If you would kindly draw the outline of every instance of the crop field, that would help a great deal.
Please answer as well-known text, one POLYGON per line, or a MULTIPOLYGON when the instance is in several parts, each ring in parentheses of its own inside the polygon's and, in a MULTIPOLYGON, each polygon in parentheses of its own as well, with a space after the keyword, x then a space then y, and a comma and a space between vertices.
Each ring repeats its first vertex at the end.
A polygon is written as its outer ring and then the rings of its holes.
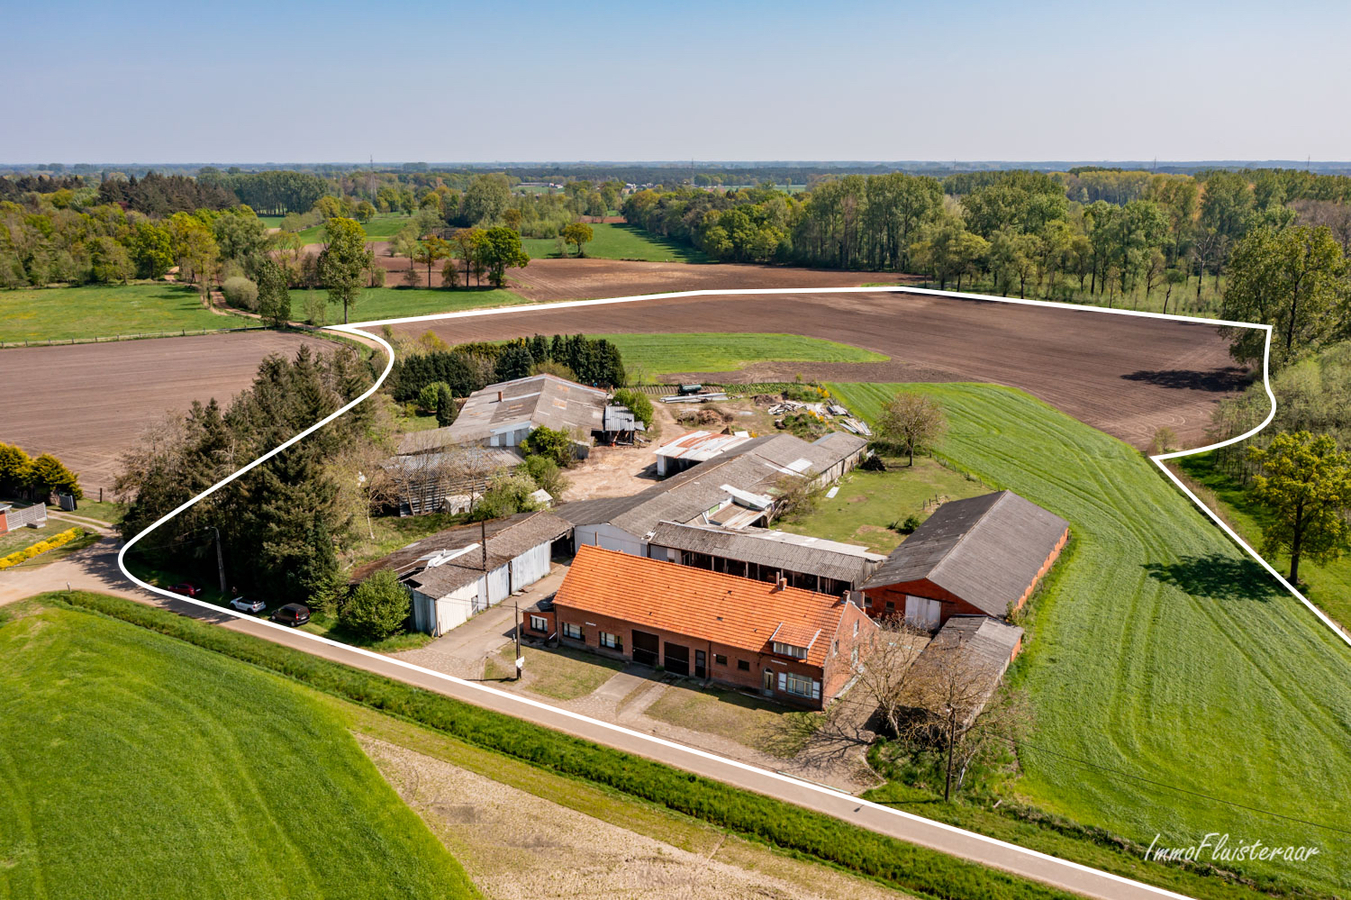
MULTIPOLYGON (((1222 517, 1253 548, 1262 553, 1262 526, 1270 518, 1270 511, 1247 495, 1243 487, 1215 467, 1213 454, 1201 454, 1179 460, 1179 465, 1185 475, 1211 492, 1218 505, 1222 517)), ((1299 572, 1303 593, 1335 620, 1345 626, 1351 625, 1351 555, 1322 565, 1306 557, 1301 560, 1299 572)), ((1288 575, 1290 561, 1287 553, 1264 554, 1264 558, 1279 571, 1288 575)))
POLYGON ((646 334, 619 333, 615 334, 591 335, 609 340, 618 346, 631 377, 639 369, 645 378, 656 378, 673 373, 715 372, 740 369, 757 362, 789 362, 802 361, 825 362, 886 362, 888 356, 832 341, 789 334, 744 333, 646 334))
MULTIPOLYGON (((709 261, 701 251, 674 241, 669 241, 630 224, 592 224, 593 240, 584 244, 585 256, 600 259, 645 261, 651 262, 703 263, 709 261)), ((523 247, 533 259, 559 257, 557 239, 523 239, 523 247)), ((563 253, 571 257, 576 251, 575 245, 567 244, 563 253)))
MULTIPOLYGON (((718 333, 763 333, 767 325, 799 335, 833 341, 890 357, 887 362, 758 362, 727 372, 696 374, 694 380, 730 382, 792 381, 799 373, 807 380, 874 383, 980 381, 1021 388, 1080 420, 1143 448, 1161 426, 1171 428, 1185 447, 1202 444, 1216 404, 1246 387, 1249 372, 1234 365, 1219 329, 1198 323, 1132 318, 1085 310, 1026 306, 911 294, 862 292, 845 294, 806 293, 669 298, 591 307, 548 309, 408 326, 404 332, 415 335, 430 329, 452 344, 475 340, 501 340, 534 333, 645 334, 689 333, 694 326, 718 333)), ((721 289, 756 286, 748 280, 722 282, 721 289)), ((826 275, 812 270, 782 270, 785 276, 826 275)), ((710 266, 667 267, 698 273, 721 267, 710 266)), ((559 269, 589 260, 558 260, 559 269)), ((537 278, 532 264, 520 277, 537 278)), ((762 271, 750 266, 725 268, 762 271)), ((609 294, 623 296, 618 285, 609 294)), ((630 264, 638 268, 661 264, 630 264)))
POLYGON ((196 288, 164 283, 149 284, 81 286, 0 291, 0 343, 47 340, 86 339, 152 332, 172 332, 181 330, 222 329, 253 324, 242 319, 217 315, 204 308, 196 288))
POLYGON ((0 351, 0 385, 23 384, 24 390, 0 390, 0 440, 21 446, 32 455, 51 451, 79 475, 86 494, 96 500, 99 486, 110 490, 120 469, 119 457, 136 442, 137 436, 172 411, 185 412, 193 401, 216 398, 224 404, 252 382, 261 361, 272 352, 292 356, 304 343, 321 352, 333 350, 333 343, 310 336, 272 331, 253 332, 37 348, 13 348, 0 351))
POLYGON ((989 385, 832 384, 832 388, 855 411, 871 417, 899 389, 923 392, 945 405, 950 429, 940 453, 994 487, 1011 489, 1071 521, 1072 548, 1033 603, 1031 634, 1010 678, 1032 696, 1037 732, 1019 751, 1023 772, 1017 791, 1038 806, 1148 845, 1158 835, 1162 846, 1190 846, 1212 831, 1272 846, 1318 846, 1321 853, 1306 862, 1229 864, 1248 875, 1272 874, 1317 891, 1342 894, 1351 886, 1351 840, 1342 829, 1351 785, 1351 698, 1345 690, 1351 673, 1351 650, 1224 536, 1139 453, 1015 390, 989 385))
POLYGON ((206 650, 95 614, 62 608, 20 607, 0 627, 0 847, 6 897, 146 897, 477 896, 463 870, 387 783, 325 701, 293 682, 206 650))
MULTIPOLYGON (((381 287, 363 289, 356 306, 349 310, 349 319, 353 322, 422 315, 528 303, 527 299, 507 290, 482 289, 452 290, 381 287)), ((298 318, 303 317, 308 297, 323 297, 327 302, 327 292, 321 289, 298 289, 290 291, 293 315, 298 318)), ((327 303, 327 320, 330 324, 342 322, 342 305, 338 303, 327 303)))

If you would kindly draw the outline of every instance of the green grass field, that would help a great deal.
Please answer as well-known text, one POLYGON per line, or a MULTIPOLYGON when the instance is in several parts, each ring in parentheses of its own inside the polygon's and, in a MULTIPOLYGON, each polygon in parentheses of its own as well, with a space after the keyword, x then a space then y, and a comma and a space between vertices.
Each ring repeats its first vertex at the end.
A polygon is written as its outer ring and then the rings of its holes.
POLYGON ((118 621, 72 609, 32 607, 10 613, 0 632, 0 894, 6 897, 294 897, 477 896, 462 869, 380 775, 325 700, 288 680, 200 648, 118 621))
MULTIPOLYGON (((1266 508, 1249 497, 1240 484, 1215 468, 1213 454, 1201 454, 1179 460, 1180 467, 1188 478, 1210 490, 1219 504, 1221 515, 1253 548, 1262 552, 1262 526, 1271 514, 1266 508)), ((1320 565, 1307 558, 1301 560, 1299 573, 1305 595, 1339 623, 1351 626, 1351 554, 1325 565, 1320 565)), ((1264 556, 1270 564, 1283 574, 1289 575, 1289 555, 1282 553, 1264 556)))
MULTIPOLYGON (((379 214, 363 225, 368 241, 387 241, 392 239, 395 234, 411 221, 411 216, 397 214, 379 214)), ((303 242, 307 244, 324 242, 326 238, 323 224, 318 224, 297 232, 303 242)), ((271 227, 280 227, 280 219, 276 225, 271 227)))
MULTIPOLYGON (((508 290, 483 289, 451 290, 382 287, 363 289, 356 306, 349 310, 349 320, 355 322, 423 315, 471 309, 523 304, 533 302, 508 290)), ((321 289, 295 289, 290 292, 293 316, 301 319, 304 315, 307 297, 327 297, 327 292, 321 289)), ((341 303, 327 305, 327 324, 342 324, 343 314, 341 303)))
POLYGON ((1321 853, 1306 862, 1228 864, 1250 875, 1272 875, 1326 893, 1345 893, 1351 884, 1351 836, 1303 821, 1344 828, 1351 785, 1351 693, 1351 650, 1253 563, 1135 450, 1016 390, 986 385, 845 385, 830 386, 853 409, 870 417, 902 386, 932 396, 946 407, 950 426, 942 454, 994 486, 1008 488, 1070 520, 1075 545, 1033 605, 1033 631, 1009 677, 1030 693, 1036 714, 1037 732, 1019 752, 1024 773, 1017 786, 1020 795, 1046 810, 1110 830, 1146 846, 1158 835, 1164 846, 1189 846, 1213 831, 1272 846, 1318 846, 1321 853))
MULTIPOLYGON (((703 252, 686 245, 664 239, 634 226, 622 224, 593 224, 593 240, 584 245, 585 255, 592 258, 668 262, 702 263, 709 261, 703 252)), ((532 258, 560 257, 556 238, 534 239, 523 239, 523 247, 532 258)), ((570 255, 576 252, 574 245, 567 245, 564 252, 570 255)))
POLYGON ((770 361, 853 362, 880 362, 888 360, 887 356, 836 342, 790 334, 744 333, 693 333, 689 334, 608 334, 591 336, 609 340, 619 347, 626 368, 631 376, 638 370, 645 381, 673 373, 735 371, 756 362, 770 361))
POLYGON ((196 288, 165 283, 147 284, 85 286, 0 291, 0 342, 82 339, 186 330, 221 329, 255 324, 241 319, 222 317, 205 309, 196 288))
POLYGON ((888 527, 914 513, 926 519, 925 503, 936 498, 960 499, 990 492, 986 486, 940 465, 932 459, 917 457, 913 467, 904 466, 885 472, 854 470, 840 480, 836 498, 820 498, 816 509, 808 515, 775 523, 783 530, 826 539, 863 544, 875 552, 888 553, 901 543, 901 535, 888 527))

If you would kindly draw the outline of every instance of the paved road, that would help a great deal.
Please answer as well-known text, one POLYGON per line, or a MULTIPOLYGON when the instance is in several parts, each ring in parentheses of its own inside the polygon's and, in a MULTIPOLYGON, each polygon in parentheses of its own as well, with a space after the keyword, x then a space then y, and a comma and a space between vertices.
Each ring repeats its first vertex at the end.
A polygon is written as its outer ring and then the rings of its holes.
POLYGON ((236 617, 221 610, 154 596, 127 583, 116 568, 116 541, 109 539, 59 562, 26 571, 0 573, 0 605, 46 590, 72 588, 106 592, 152 604, 444 695, 792 803, 886 835, 1102 900, 1141 900, 1181 896, 985 838, 770 771, 558 709, 523 696, 446 676, 393 658, 315 639, 310 635, 249 617, 236 617))

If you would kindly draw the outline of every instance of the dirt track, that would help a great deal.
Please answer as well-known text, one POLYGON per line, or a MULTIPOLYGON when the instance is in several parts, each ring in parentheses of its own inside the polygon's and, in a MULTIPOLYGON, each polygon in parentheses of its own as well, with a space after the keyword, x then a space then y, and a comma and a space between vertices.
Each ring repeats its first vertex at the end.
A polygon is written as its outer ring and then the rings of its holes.
POLYGON ((118 470, 118 456, 132 445, 140 431, 169 411, 183 411, 195 400, 217 399, 224 403, 251 383, 261 360, 271 353, 293 354, 304 342, 327 350, 334 344, 315 338, 269 331, 35 348, 0 350, 0 424, 0 441, 17 444, 32 454, 51 451, 77 472, 87 494, 111 488, 118 470))
MULTIPOLYGON (((870 364, 765 364, 723 376, 701 375, 698 379, 740 381, 790 379, 798 372, 809 378, 861 381, 988 381, 1022 388, 1078 419, 1143 449, 1160 426, 1172 427, 1185 446, 1201 445, 1214 404, 1246 384, 1246 372, 1232 365, 1227 343, 1213 326, 1091 312, 914 295, 860 293, 687 298, 458 320, 432 327, 448 343, 505 338, 521 334, 571 332, 787 332, 831 339, 890 355, 891 362, 870 364)), ((627 284, 598 293, 621 296, 627 284)), ((411 334, 428 330, 420 325, 405 327, 411 334)))

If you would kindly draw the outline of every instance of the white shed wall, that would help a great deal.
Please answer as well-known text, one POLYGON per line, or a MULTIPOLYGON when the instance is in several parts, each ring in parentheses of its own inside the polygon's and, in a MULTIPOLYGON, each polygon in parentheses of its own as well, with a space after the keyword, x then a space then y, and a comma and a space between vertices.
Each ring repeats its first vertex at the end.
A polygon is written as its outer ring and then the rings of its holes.
POLYGON ((622 552, 637 556, 647 556, 647 544, 639 538, 608 524, 577 526, 574 531, 574 551, 585 545, 598 545, 605 549, 622 552))

